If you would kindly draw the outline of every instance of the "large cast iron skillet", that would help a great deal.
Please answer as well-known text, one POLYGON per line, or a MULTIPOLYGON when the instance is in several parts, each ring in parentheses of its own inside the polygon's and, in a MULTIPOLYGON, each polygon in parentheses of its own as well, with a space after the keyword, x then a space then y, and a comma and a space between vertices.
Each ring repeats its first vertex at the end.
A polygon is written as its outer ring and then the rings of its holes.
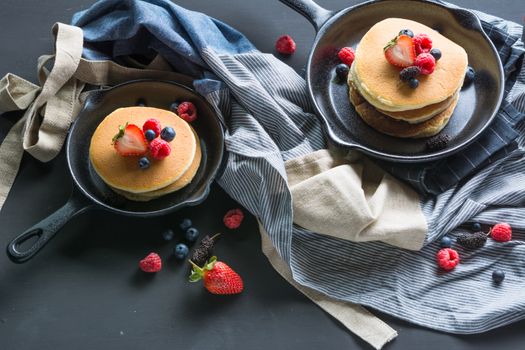
POLYGON ((173 82, 144 80, 126 83, 109 89, 94 91, 88 98, 76 121, 71 128, 66 145, 68 167, 74 183, 74 189, 68 202, 61 208, 14 239, 7 247, 7 253, 12 262, 21 263, 30 259, 74 216, 86 210, 97 207, 125 215, 147 217, 167 214, 183 207, 201 203, 208 195, 210 186, 221 163, 223 152, 223 128, 212 107, 199 95, 187 87, 173 82), (200 137, 202 152, 202 160, 199 170, 190 184, 179 191, 148 202, 137 202, 128 200, 112 191, 101 179, 92 168, 89 158, 89 148, 91 136, 102 119, 117 108, 135 105, 140 98, 144 100, 147 106, 168 109, 171 103, 177 100, 193 101, 198 110, 198 119, 192 123, 200 137), (26 248, 21 249, 21 244, 36 236, 36 240, 26 248))
POLYGON ((419 0, 394 0, 370 1, 335 12, 324 9, 311 0, 279 0, 306 17, 314 26, 317 32, 307 65, 307 78, 309 94, 325 127, 325 131, 330 139, 340 145, 356 149, 375 157, 398 162, 425 162, 445 157, 460 150, 475 140, 490 123, 498 110, 503 96, 504 80, 502 65, 496 50, 482 29, 480 21, 473 13, 432 2, 419 0), (437 30, 464 48, 468 54, 469 64, 478 72, 475 84, 461 91, 459 102, 449 123, 443 131, 451 136, 452 140, 446 148, 439 151, 431 152, 425 149, 425 139, 415 140, 395 138, 379 133, 365 124, 355 112, 348 99, 348 90, 346 84, 339 84, 335 78, 334 66, 339 63, 336 54, 339 48, 347 46, 356 47, 364 34, 376 23, 388 17, 406 18, 417 21, 437 30))

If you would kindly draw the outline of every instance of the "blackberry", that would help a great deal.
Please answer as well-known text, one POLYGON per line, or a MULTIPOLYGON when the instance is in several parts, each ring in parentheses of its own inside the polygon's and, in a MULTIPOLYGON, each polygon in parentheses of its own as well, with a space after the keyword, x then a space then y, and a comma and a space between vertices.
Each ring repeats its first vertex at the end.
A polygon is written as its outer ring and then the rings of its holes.
POLYGON ((399 33, 399 35, 406 35, 410 37, 414 37, 414 33, 409 29, 402 29, 399 33))
POLYGON ((421 72, 420 68, 416 66, 409 66, 411 67, 407 67, 400 71, 399 76, 402 81, 408 81, 413 78, 417 77, 421 72))
POLYGON ((447 134, 440 134, 438 135, 433 137, 428 140, 427 139, 426 145, 429 150, 439 150, 445 148, 450 140, 450 136, 447 134))
POLYGON ((458 244, 459 244, 466 248, 475 249, 480 248, 484 246, 487 240, 487 236, 488 235, 483 232, 474 232, 476 233, 468 234, 463 234, 458 236, 456 240, 458 244))
POLYGON ((209 235, 205 236, 201 241, 198 247, 194 251, 192 255, 191 259, 195 264, 199 266, 203 266, 208 260, 212 255, 212 250, 216 239, 220 234, 220 233, 210 237, 209 235))

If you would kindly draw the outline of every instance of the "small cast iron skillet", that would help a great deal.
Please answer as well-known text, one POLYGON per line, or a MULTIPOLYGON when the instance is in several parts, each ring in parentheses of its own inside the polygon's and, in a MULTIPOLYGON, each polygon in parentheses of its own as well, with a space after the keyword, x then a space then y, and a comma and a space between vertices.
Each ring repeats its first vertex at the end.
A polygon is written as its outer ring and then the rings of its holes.
POLYGON ((189 88, 178 83, 163 81, 142 80, 125 83, 108 89, 94 91, 90 94, 69 133, 66 145, 68 167, 74 182, 72 195, 64 206, 11 241, 7 247, 7 255, 15 263, 25 262, 34 256, 72 217, 96 206, 120 214, 131 216, 149 217, 167 214, 183 207, 199 204, 207 197, 210 187, 220 166, 223 156, 224 134, 222 125, 213 109, 206 100, 189 88), (192 101, 198 109, 198 119, 191 123, 200 137, 202 152, 202 162, 193 180, 189 185, 178 191, 148 202, 137 202, 128 200, 112 191, 95 172, 89 159, 89 148, 91 136, 100 122, 110 113, 120 107, 134 106, 142 98, 147 106, 167 109, 176 100, 192 101), (21 250, 20 245, 36 235, 37 239, 27 248, 21 250))
POLYGON ((475 140, 490 123, 496 115, 503 97, 504 81, 503 69, 497 51, 482 29, 480 21, 474 14, 466 10, 453 8, 434 2, 419 0, 394 0, 370 1, 335 12, 324 9, 311 0, 279 0, 307 18, 314 26, 317 32, 307 65, 307 79, 309 94, 322 121, 328 137, 337 144, 359 150, 371 156, 395 162, 425 162, 442 158, 460 150, 475 140), (437 30, 467 50, 469 64, 477 71, 475 83, 461 91, 458 104, 448 124, 443 131, 451 136, 452 140, 445 149, 438 151, 430 151, 425 148, 426 139, 413 140, 391 137, 378 132, 366 125, 356 113, 348 98, 347 84, 339 83, 335 75, 334 68, 338 63, 337 52, 340 48, 347 46, 356 47, 363 36, 375 23, 390 17, 406 18, 417 21, 437 30))

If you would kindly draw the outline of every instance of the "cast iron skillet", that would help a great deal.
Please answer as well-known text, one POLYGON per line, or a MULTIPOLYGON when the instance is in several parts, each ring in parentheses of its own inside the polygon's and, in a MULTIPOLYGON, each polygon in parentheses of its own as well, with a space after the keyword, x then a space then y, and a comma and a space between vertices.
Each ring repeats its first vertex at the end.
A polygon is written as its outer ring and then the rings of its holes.
POLYGON ((187 87, 177 83, 164 81, 142 80, 125 83, 112 88, 94 91, 88 97, 76 121, 70 130, 66 145, 68 167, 74 182, 72 195, 64 206, 11 241, 7 248, 7 253, 12 262, 21 263, 33 257, 73 216, 95 207, 99 207, 117 213, 125 215, 147 217, 166 214, 186 206, 196 205, 202 202, 208 195, 210 186, 222 161, 224 140, 223 128, 212 107, 199 95, 187 87), (195 177, 189 185, 176 192, 148 202, 137 202, 128 200, 112 191, 101 179, 92 168, 89 158, 89 148, 91 136, 102 119, 117 108, 136 105, 140 98, 144 100, 147 106, 168 109, 171 103, 177 100, 193 101, 198 110, 198 119, 192 123, 200 138, 202 153, 202 162, 195 177), (21 250, 20 245, 36 235, 37 239, 27 248, 21 250))
POLYGON ((460 150, 475 140, 490 123, 498 110, 503 97, 504 77, 501 62, 495 48, 482 29, 480 21, 474 14, 466 10, 453 8, 429 1, 394 0, 370 1, 335 12, 324 9, 311 0, 279 0, 307 18, 314 26, 317 32, 307 65, 307 79, 309 94, 323 123, 327 136, 337 144, 359 150, 374 157, 397 162, 422 162, 434 160, 448 156, 460 150), (468 55, 469 64, 476 70, 477 76, 474 84, 462 90, 458 104, 449 123, 443 131, 451 136, 452 140, 444 150, 431 152, 425 149, 426 139, 413 140, 391 137, 380 133, 365 124, 355 112, 349 101, 347 85, 338 82, 335 76, 334 68, 339 62, 336 53, 342 47, 349 46, 356 47, 364 34, 376 23, 388 17, 399 17, 417 21, 437 30, 464 48, 468 55))

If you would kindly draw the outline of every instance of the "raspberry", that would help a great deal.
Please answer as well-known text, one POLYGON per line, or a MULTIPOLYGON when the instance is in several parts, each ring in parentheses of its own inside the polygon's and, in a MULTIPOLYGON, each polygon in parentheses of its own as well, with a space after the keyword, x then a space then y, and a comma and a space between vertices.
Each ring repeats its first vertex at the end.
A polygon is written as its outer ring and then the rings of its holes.
POLYGON ((418 55, 422 53, 429 53, 432 48, 432 41, 428 35, 423 33, 419 34, 417 34, 413 39, 416 51, 416 55, 418 55))
POLYGON ((282 54, 289 55, 293 54, 296 50, 296 44, 290 35, 281 35, 277 40, 275 44, 275 47, 278 53, 282 54))
POLYGON ((440 250, 439 250, 436 256, 439 267, 447 271, 454 269, 456 265, 460 262, 459 254, 454 249, 448 248, 444 248, 440 250))
POLYGON ((409 67, 402 69, 399 74, 400 80, 404 81, 408 81, 412 78, 413 78, 417 77, 420 73, 421 71, 419 67, 415 66, 409 66, 409 67))
POLYGON ((444 149, 447 145, 450 140, 450 136, 446 133, 442 133, 427 140, 426 145, 427 148, 432 151, 444 149))
POLYGON ((152 273, 160 271, 162 267, 162 262, 160 256, 156 253, 152 252, 139 262, 139 266, 141 270, 145 272, 152 273))
POLYGON ((152 140, 149 146, 150 151, 151 155, 154 159, 161 160, 167 157, 171 152, 171 148, 169 144, 169 143, 164 140, 160 139, 156 139, 152 140))
POLYGON ((433 73, 436 63, 435 59, 431 54, 427 53, 422 53, 417 56, 415 61, 415 65, 419 67, 421 71, 421 74, 428 75, 433 73))
POLYGON ((160 123, 157 119, 151 118, 152 119, 148 119, 143 125, 142 129, 144 133, 148 130, 151 130, 155 132, 155 137, 158 137, 160 133, 162 128, 160 123))
POLYGON ((342 62, 349 66, 351 66, 355 58, 355 52, 353 48, 349 47, 343 47, 338 53, 338 57, 341 61, 342 62))
POLYGON ((491 230, 491 237, 495 240, 499 242, 506 242, 511 240, 512 238, 512 230, 510 225, 506 223, 499 223, 495 225, 494 225, 491 230))
POLYGON ((187 122, 192 122, 197 119, 197 110, 195 106, 192 102, 184 102, 180 103, 177 109, 178 114, 180 118, 181 118, 187 122))
POLYGON ((238 228, 241 224, 244 218, 244 216, 243 212, 239 209, 233 209, 228 211, 225 215, 223 219, 223 221, 226 227, 230 229, 234 229, 238 228))

